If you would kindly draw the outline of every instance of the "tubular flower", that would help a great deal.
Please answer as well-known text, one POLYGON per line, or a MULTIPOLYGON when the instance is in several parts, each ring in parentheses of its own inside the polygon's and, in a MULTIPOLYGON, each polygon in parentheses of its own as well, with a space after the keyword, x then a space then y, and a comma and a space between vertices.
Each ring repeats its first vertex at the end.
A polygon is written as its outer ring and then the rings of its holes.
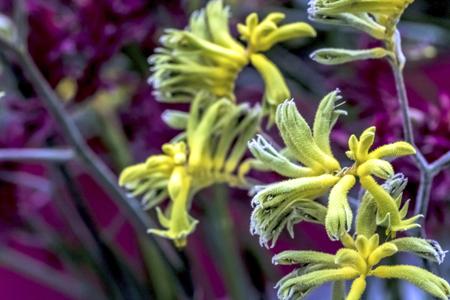
POLYGON ((246 19, 245 24, 238 24, 237 29, 241 35, 241 39, 247 42, 247 49, 251 63, 261 75, 265 84, 265 104, 264 108, 269 111, 273 115, 277 106, 280 102, 290 98, 290 92, 286 84, 282 75, 278 69, 267 57, 259 53, 270 50, 275 44, 296 38, 311 37, 316 37, 316 32, 308 23, 298 22, 280 26, 278 25, 286 16, 282 13, 269 13, 260 23, 257 13, 252 13, 246 19))
MULTIPOLYGON (((392 196, 381 186, 375 180, 373 176, 386 180, 395 174, 391 164, 382 158, 415 154, 414 148, 406 142, 399 142, 382 146, 372 151, 368 151, 374 142, 375 128, 371 127, 362 133, 359 140, 353 134, 349 140, 349 150, 346 154, 354 163, 349 167, 342 168, 332 152, 330 144, 330 133, 339 116, 346 112, 338 109, 340 97, 338 89, 324 97, 317 110, 312 130, 297 110, 293 101, 287 101, 279 105, 276 112, 276 124, 288 151, 299 163, 294 162, 277 150, 260 135, 249 143, 249 149, 260 164, 290 179, 258 188, 251 202, 255 208, 251 217, 251 233, 260 235, 260 243, 268 247, 270 239, 273 245, 284 227, 287 227, 292 236, 292 225, 304 220, 323 223, 331 240, 338 240, 352 228, 353 214, 348 201, 348 195, 358 179, 363 187, 368 191, 366 198, 370 198, 375 205, 374 210, 378 216, 376 225, 386 227, 386 234, 408 229, 417 226, 414 222, 421 216, 404 219, 408 207, 400 209, 401 192, 392 196), (314 200, 327 194, 329 191, 327 208, 318 203, 313 204, 314 200)), ((371 201, 369 206, 372 210, 373 205, 371 201)))
POLYGON ((375 181, 374 176, 384 179, 388 179, 394 175, 394 171, 392 165, 387 161, 382 159, 386 157, 397 157, 414 154, 415 150, 411 145, 405 142, 400 142, 384 145, 370 152, 368 152, 374 141, 375 131, 375 126, 365 130, 361 135, 359 141, 354 134, 349 138, 349 149, 346 153, 349 158, 355 161, 353 168, 354 172, 359 176, 361 185, 366 189, 377 206, 377 221, 379 225, 383 224, 386 229, 386 234, 390 233, 394 235, 398 231, 402 231, 419 226, 414 222, 422 216, 418 215, 408 219, 404 220, 408 210, 408 204, 400 210, 399 208, 402 197, 401 193, 406 185, 406 180, 403 178, 395 178, 386 184, 391 184, 394 189, 398 190, 399 195, 396 195, 395 199, 381 186, 375 181))
POLYGON ((159 221, 164 230, 149 229, 149 233, 172 239, 177 246, 182 248, 186 243, 186 237, 194 231, 197 221, 187 213, 194 195, 200 190, 216 183, 226 183, 232 186, 241 187, 247 187, 248 183, 245 175, 249 168, 249 164, 242 161, 246 148, 247 141, 254 136, 259 126, 261 113, 258 107, 251 108, 247 103, 237 106, 225 98, 217 99, 201 91, 196 97, 193 102, 186 126, 186 133, 176 141, 162 146, 163 154, 150 156, 145 163, 141 163, 127 168, 121 173, 119 184, 129 190, 132 196, 142 196, 142 204, 146 209, 150 209, 160 204, 169 196, 170 202, 164 213, 159 207, 156 208, 159 221))
POLYGON ((400 65, 404 64, 404 59, 400 48, 397 27, 400 18, 404 11, 414 0, 377 1, 359 0, 310 0, 309 5, 308 14, 310 19, 318 22, 341 26, 346 26, 360 30, 379 40, 383 41, 385 45, 385 49, 381 48, 376 48, 365 50, 349 50, 329 48, 330 49, 321 49, 312 54, 312 58, 321 63, 328 64, 337 64, 355 60, 371 58, 378 58, 386 56, 395 57, 400 65))
POLYGON ((374 234, 369 237, 358 234, 355 239, 346 234, 342 241, 344 247, 339 250, 335 255, 314 251, 285 251, 273 257, 273 263, 285 265, 302 264, 301 268, 295 270, 280 280, 277 285, 279 299, 302 299, 314 289, 327 282, 353 280, 350 290, 345 299, 350 300, 360 300, 366 288, 366 278, 370 276, 382 278, 396 278, 405 280, 410 282, 432 295, 440 299, 447 299, 450 295, 450 285, 443 279, 423 269, 413 266, 407 265, 377 266, 383 259, 402 251, 413 253, 430 259, 434 261, 442 261, 442 257, 445 253, 428 241, 416 238, 402 238, 380 243, 378 234, 374 234))
POLYGON ((247 48, 232 37, 229 30, 229 8, 224 6, 221 0, 213 0, 205 8, 192 14, 188 27, 184 30, 168 29, 161 38, 162 47, 157 49, 154 55, 150 56, 149 60, 153 74, 149 80, 154 86, 157 100, 171 102, 191 102, 198 90, 205 90, 219 97, 225 97, 234 101, 234 85, 240 71, 250 62, 262 76, 265 84, 265 99, 263 108, 266 113, 273 112, 276 105, 290 97, 290 92, 280 71, 267 57, 260 53, 271 48, 274 44, 295 38, 310 36, 315 36, 314 28, 305 23, 294 23, 278 27, 278 23, 285 17, 280 13, 272 13, 259 24, 257 14, 251 14, 247 19, 246 25, 239 24, 238 28, 242 38, 248 42, 247 48))
MULTIPOLYGON (((358 212, 358 216, 356 220, 356 226, 359 233, 368 235, 374 233, 377 226, 385 227, 386 235, 391 234, 394 238, 397 232, 420 227, 416 222, 423 215, 416 215, 410 218, 405 219, 408 212, 410 199, 402 205, 402 193, 407 184, 407 180, 403 174, 397 174, 387 179, 381 187, 377 184, 372 187, 367 187, 367 191, 364 195, 358 212), (371 189, 375 189, 376 191, 373 195, 371 189), (379 196, 373 196, 377 192, 379 196), (385 209, 378 209, 383 206, 385 209), (392 206, 392 208, 386 209, 387 208, 392 206)), ((365 186, 367 179, 361 177, 361 183, 365 186)), ((373 181, 368 184, 374 184, 373 181)))

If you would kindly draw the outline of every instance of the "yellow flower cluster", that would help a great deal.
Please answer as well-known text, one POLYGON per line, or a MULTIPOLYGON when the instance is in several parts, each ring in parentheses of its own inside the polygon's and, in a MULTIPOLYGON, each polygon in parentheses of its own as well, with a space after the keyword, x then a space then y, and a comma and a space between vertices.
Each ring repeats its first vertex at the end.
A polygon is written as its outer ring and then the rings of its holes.
POLYGON ((265 98, 263 109, 265 113, 273 113, 276 105, 290 97, 290 92, 280 71, 262 52, 269 50, 275 44, 296 38, 305 37, 314 37, 317 32, 309 25, 302 22, 279 26, 285 15, 281 13, 272 13, 259 23, 258 16, 254 13, 248 16, 245 24, 238 24, 238 29, 243 40, 247 41, 247 48, 231 36, 229 29, 229 9, 223 6, 222 0, 213 0, 203 9, 192 14, 188 28, 184 30, 168 29, 161 39, 162 47, 157 49, 155 54, 150 57, 149 61, 152 65, 153 74, 149 80, 155 88, 157 97, 160 101, 173 102, 191 102, 198 90, 206 90, 216 96, 235 100, 234 91, 235 82, 238 75, 245 66, 251 63, 261 75, 265 84, 265 98))
POLYGON ((162 203, 165 199, 170 198, 170 202, 164 213, 157 207, 158 219, 165 230, 149 229, 150 233, 174 240, 175 244, 179 247, 185 246, 187 236, 193 232, 198 221, 188 214, 192 199, 196 192, 215 183, 226 183, 231 186, 244 187, 248 185, 245 175, 250 167, 249 163, 242 162, 246 149, 247 141, 254 136, 259 127, 260 119, 260 111, 258 107, 251 107, 246 104, 236 105, 224 98, 218 99, 202 91, 194 99, 187 122, 185 136, 175 142, 162 146, 163 154, 150 156, 145 163, 141 163, 127 168, 121 173, 119 184, 129 190, 132 196, 142 196, 143 207, 150 209, 162 203))
MULTIPOLYGON (((276 114, 276 124, 289 152, 301 165, 291 161, 278 152, 262 137, 250 142, 249 147, 254 156, 274 171, 282 175, 293 178, 288 180, 268 185, 254 196, 253 203, 256 207, 252 220, 252 231, 260 235, 262 244, 267 244, 272 238, 276 238, 280 231, 274 231, 268 223, 264 215, 271 214, 287 205, 297 206, 296 211, 302 211, 302 207, 317 198, 329 192, 328 207, 324 221, 328 234, 332 240, 337 240, 351 228, 353 216, 348 200, 348 194, 355 184, 357 177, 362 186, 372 194, 377 205, 379 214, 388 231, 393 233, 414 227, 414 222, 417 218, 402 220, 395 200, 375 181, 374 176, 385 180, 394 174, 392 165, 382 158, 389 157, 393 158, 416 153, 414 148, 406 142, 399 142, 382 146, 370 152, 370 148, 374 142, 375 128, 371 127, 363 132, 359 140, 353 134, 349 140, 349 150, 346 154, 354 163, 350 167, 342 168, 331 150, 329 138, 331 130, 339 115, 345 114, 342 110, 335 109, 340 98, 338 91, 333 91, 321 101, 315 118, 313 131, 297 110, 293 101, 287 101, 279 105, 276 114), (262 226, 261 221, 268 227, 262 226)), ((277 219, 272 220, 276 224, 280 224, 277 219)), ((316 215, 312 219, 320 220, 316 215)), ((294 214, 291 218, 299 219, 294 214)), ((310 212, 305 216, 311 216, 310 212)))
POLYGON ((277 285, 279 299, 302 299, 315 288, 327 282, 353 280, 350 290, 345 299, 350 300, 360 300, 366 288, 366 278, 371 276, 381 278, 394 278, 401 279, 411 282, 432 295, 440 299, 446 300, 450 294, 450 285, 443 279, 423 269, 409 265, 387 265, 377 266, 383 259, 391 256, 401 251, 416 253, 441 263, 443 253, 440 248, 435 248, 432 243, 416 238, 401 238, 382 243, 378 234, 374 234, 368 237, 359 234, 355 239, 346 234, 342 240, 343 248, 333 255, 315 251, 285 251, 273 257, 274 264, 290 265, 295 264, 303 264, 303 268, 297 269, 280 280, 277 285))
MULTIPOLYGON (((396 233, 421 226, 415 223, 422 215, 407 217, 409 200, 404 203, 402 194, 408 180, 401 174, 395 174, 390 159, 415 154, 414 146, 402 141, 372 149, 376 131, 374 126, 365 130, 358 136, 350 135, 346 155, 351 162, 348 166, 342 166, 340 160, 332 153, 330 134, 339 117, 347 113, 339 108, 342 104, 339 90, 335 90, 324 97, 317 110, 312 129, 298 111, 293 100, 288 100, 290 92, 280 71, 263 53, 277 44, 294 38, 315 36, 314 28, 305 23, 280 24, 285 16, 281 13, 269 13, 261 22, 256 14, 249 14, 244 24, 238 24, 237 29, 246 45, 240 43, 231 36, 229 29, 229 9, 219 0, 213 0, 203 9, 192 14, 189 25, 185 30, 168 29, 161 39, 162 46, 149 58, 153 73, 150 79, 159 100, 170 102, 186 102, 191 104, 189 112, 167 111, 162 116, 167 125, 184 131, 162 148, 162 154, 150 156, 146 161, 124 169, 118 182, 133 196, 140 196, 145 209, 155 208, 162 229, 150 228, 149 233, 173 240, 177 247, 185 247, 188 235, 195 230, 198 221, 189 214, 193 198, 198 191, 217 183, 225 183, 230 186, 251 188, 246 173, 252 168, 275 172, 289 179, 254 188, 250 229, 252 234, 259 235, 260 243, 266 247, 273 246, 285 228, 293 238, 293 226, 303 220, 324 225, 330 240, 342 242, 343 247, 335 255, 313 251, 286 251, 274 256, 274 264, 302 264, 302 266, 280 280, 277 285, 279 299, 302 299, 315 288, 327 282, 354 281, 346 299, 359 300, 365 291, 367 277, 406 279, 437 298, 446 299, 450 296, 450 286, 445 280, 423 269, 408 265, 378 266, 382 260, 399 252, 408 252, 439 263, 443 261, 445 254, 437 242, 413 237, 396 238, 396 233), (265 94, 262 109, 245 104, 237 104, 234 93, 234 85, 239 73, 249 63, 260 73, 265 85, 265 94), (256 137, 263 116, 268 116, 269 122, 275 121, 286 148, 279 150, 261 135, 256 137), (365 191, 355 217, 350 204, 352 190, 358 182, 365 191), (252 153, 255 159, 244 159, 247 147, 252 153), (325 205, 318 199, 325 196, 329 199, 325 205), (355 221, 354 236, 349 234, 355 221), (169 198, 163 212, 160 207, 169 198)), ((412 0, 377 1, 361 0, 312 0, 309 4, 309 17, 322 22, 358 28, 385 42, 385 47, 364 50, 322 49, 312 55, 313 59, 328 64, 336 64, 361 59, 388 57, 401 66, 403 62, 396 25, 400 16, 412 0)))
POLYGON ((348 167, 342 167, 332 152, 330 145, 330 133, 338 117, 346 113, 338 109, 340 97, 338 89, 328 94, 321 102, 316 114, 312 130, 298 111, 293 101, 287 101, 279 105, 276 114, 276 124, 287 149, 282 153, 260 136, 250 142, 249 147, 256 159, 273 171, 290 179, 260 187, 251 202, 255 207, 251 217, 251 232, 260 236, 260 243, 268 247, 271 240, 273 246, 284 228, 293 236, 293 225, 303 220, 323 224, 331 240, 340 240, 344 247, 334 255, 312 251, 286 251, 274 257, 274 263, 285 264, 299 263, 308 265, 289 274, 280 280, 277 286, 279 299, 302 299, 314 288, 326 282, 354 280, 347 299, 354 300, 360 299, 366 287, 366 277, 373 276, 383 278, 400 278, 411 282, 434 296, 445 299, 450 295, 450 287, 444 279, 418 267, 401 265, 397 266, 377 266, 382 259, 393 255, 399 251, 409 252, 441 263, 445 255, 437 242, 410 237, 395 239, 396 233, 421 226, 415 223, 421 215, 406 218, 408 211, 408 200, 402 207, 402 193, 407 181, 402 174, 395 174, 391 163, 385 159, 414 154, 415 150, 410 144, 401 141, 381 146, 371 151, 375 136, 375 127, 371 127, 363 131, 359 138, 352 134, 349 139, 349 149, 345 155, 354 162, 348 167), (358 180, 366 192, 363 197, 356 216, 355 240, 349 235, 354 218, 349 202, 349 193, 358 180), (328 202, 326 206, 315 200, 328 194, 328 202), (383 227, 385 234, 380 237, 377 233, 383 227), (383 184, 378 183, 375 177, 387 181, 383 184))

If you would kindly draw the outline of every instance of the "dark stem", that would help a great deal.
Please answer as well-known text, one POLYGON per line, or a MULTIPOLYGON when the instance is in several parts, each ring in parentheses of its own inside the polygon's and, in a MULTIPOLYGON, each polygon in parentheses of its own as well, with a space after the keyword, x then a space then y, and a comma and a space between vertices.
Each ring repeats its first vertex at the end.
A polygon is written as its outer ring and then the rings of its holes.
POLYGON ((20 162, 27 161, 35 161, 39 162, 43 161, 50 162, 66 162, 72 160, 75 156, 74 152, 70 149, 19 149, 10 148, 6 149, 0 149, 0 161, 16 161, 20 162))
MULTIPOLYGON (((430 174, 421 172, 420 177, 420 182, 418 192, 416 198, 415 215, 422 214, 424 217, 423 223, 425 223, 425 219, 427 215, 429 202, 431 191, 433 176, 430 174)), ((423 234, 426 232, 424 230, 420 231, 422 232, 421 236, 424 238, 427 236, 423 234)))
MULTIPOLYGON (((87 145, 72 119, 68 117, 62 105, 62 101, 58 97, 40 72, 29 54, 26 50, 19 48, 4 38, 0 37, 0 47, 14 53, 20 65, 35 89, 39 97, 44 103, 54 118, 67 141, 71 146, 90 173, 103 187, 109 194, 134 226, 138 234, 145 235, 148 228, 157 226, 141 208, 138 202, 133 199, 129 199, 117 185, 115 176, 87 145)), ((170 262, 172 267, 176 269, 183 268, 183 265, 173 248, 166 241, 156 240, 161 250, 170 262)), ((150 236, 147 237, 155 241, 150 236)))
POLYGON ((77 279, 58 270, 52 268, 38 259, 31 258, 30 256, 12 250, 7 247, 3 247, 0 250, 0 266, 4 267, 34 280, 39 283, 46 285, 63 294, 74 299, 103 299, 102 295, 98 294, 97 290, 85 284, 77 279))
POLYGON ((432 174, 436 174, 445 169, 446 168, 450 168, 450 151, 448 151, 448 152, 435 161, 431 164, 430 165, 430 170, 432 174))
POLYGON ((237 244, 233 238, 235 234, 233 226, 233 221, 229 211, 229 189, 223 184, 216 184, 211 189, 213 197, 206 208, 206 216, 209 223, 207 231, 210 248, 215 255, 218 266, 224 276, 225 283, 230 293, 230 298, 238 300, 241 299, 257 299, 258 295, 250 280, 237 244))
POLYGON ((130 277, 126 276, 121 264, 117 257, 107 244, 104 241, 85 204, 77 186, 74 180, 66 167, 60 164, 57 168, 68 190, 68 192, 75 208, 76 213, 82 221, 95 244, 96 255, 94 263, 98 264, 98 267, 105 272, 100 272, 100 275, 103 279, 105 283, 105 287, 111 299, 143 299, 143 295, 139 295, 137 285, 130 281, 130 277))

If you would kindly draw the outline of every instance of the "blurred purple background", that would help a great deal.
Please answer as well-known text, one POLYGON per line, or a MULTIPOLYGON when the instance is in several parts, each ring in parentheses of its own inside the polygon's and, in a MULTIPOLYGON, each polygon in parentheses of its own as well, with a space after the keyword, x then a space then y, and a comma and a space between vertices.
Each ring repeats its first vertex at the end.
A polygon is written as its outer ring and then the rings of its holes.
MULTIPOLYGON (((151 88, 146 81, 149 74, 146 58, 152 53, 164 28, 185 26, 190 12, 202 6, 203 1, 85 0, 25 0, 25 6, 29 27, 29 48, 32 56, 47 80, 61 95, 71 94, 65 105, 91 147, 117 173, 125 166, 159 152, 160 146, 178 133, 166 127, 160 117, 165 108, 183 107, 154 102, 151 88)), ((81 198, 101 235, 120 263, 121 269, 142 298, 169 299, 170 295, 160 294, 155 286, 160 284, 152 278, 152 268, 130 223, 79 163, 73 161, 66 167, 42 163, 0 162, 0 299, 94 299, 94 289, 104 296, 108 279, 103 275, 84 240, 86 229, 79 225, 81 217, 70 215, 74 208, 70 199, 77 196, 81 198), (56 275, 57 282, 49 283, 45 280, 46 272, 56 275), (68 185, 76 189, 79 195, 74 195, 68 185), (38 276, 29 275, 36 269, 38 276)), ((348 34, 318 26, 319 36, 314 40, 304 40, 277 47, 268 54, 280 67, 302 111, 310 117, 321 97, 330 90, 341 87, 350 115, 340 120, 333 138, 336 142, 336 152, 343 155, 349 133, 359 134, 368 125, 377 125, 377 144, 401 139, 401 122, 392 75, 387 64, 381 61, 369 61, 337 67, 323 67, 309 60, 307 54, 322 46, 366 47, 372 42, 358 33, 348 34)), ((232 253, 238 256, 244 276, 257 299, 271 299, 275 298, 274 283, 288 270, 271 266, 271 255, 285 249, 320 249, 333 252, 338 246, 330 241, 321 227, 309 224, 298 224, 295 240, 283 234, 276 248, 269 251, 259 247, 257 238, 249 235, 250 198, 244 191, 232 191, 228 205, 231 223, 226 225, 228 237, 218 236, 214 209, 228 209, 215 204, 213 191, 205 191, 194 202, 193 215, 201 221, 184 254, 190 267, 191 279, 180 276, 194 299, 231 299, 227 278, 227 256, 221 256, 220 239, 231 239, 232 253)), ((416 1, 406 14, 400 28, 403 35, 408 62, 405 73, 418 146, 431 162, 450 149, 450 5, 448 1, 416 1)), ((1 88, 7 95, 0 100, 0 148, 46 148, 66 145, 63 136, 36 95, 26 76, 9 55, 1 55, 1 88)), ((430 237, 440 240, 445 249, 449 246, 450 173, 448 169, 435 178, 426 229, 430 237)), ((306 1, 230 1, 233 13, 232 24, 242 21, 249 12, 255 11, 262 15, 275 10, 286 12, 290 20, 306 20, 306 1)), ((257 101, 261 96, 261 83, 253 70, 245 70, 238 80, 237 93, 240 101, 257 101)), ((409 177, 408 195, 414 199, 419 174, 409 159, 396 161, 395 166, 409 177)), ((408 284, 402 292, 394 293, 394 299, 422 299, 408 284)), ((13 15, 13 0, 0 2, 0 13, 13 15)), ((448 263, 440 267, 442 274, 449 279, 450 267, 448 263)), ((259 174, 262 181, 271 182, 275 175, 259 174)), ((382 284, 374 282, 369 299, 378 299, 373 291, 382 284)), ((317 296, 323 298, 327 291, 319 290, 317 296)), ((381 286, 387 289, 397 289, 390 286, 381 286)), ((272 129, 275 140, 280 140, 272 129)))

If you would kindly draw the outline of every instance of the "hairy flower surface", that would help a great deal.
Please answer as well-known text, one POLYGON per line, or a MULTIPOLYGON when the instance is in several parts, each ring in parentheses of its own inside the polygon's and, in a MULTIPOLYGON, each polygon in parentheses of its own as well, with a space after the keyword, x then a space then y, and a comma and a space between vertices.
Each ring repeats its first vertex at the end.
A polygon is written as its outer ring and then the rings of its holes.
POLYGON ((349 167, 342 167, 332 152, 330 144, 330 133, 339 115, 346 113, 338 109, 340 97, 338 89, 324 97, 318 108, 312 130, 297 110, 293 101, 287 101, 279 105, 276 114, 276 123, 289 153, 298 163, 291 160, 273 147, 261 136, 249 142, 249 149, 261 164, 281 175, 292 178, 262 187, 261 186, 251 202, 255 207, 251 220, 251 233, 260 235, 260 243, 268 246, 269 241, 275 242, 285 225, 292 235, 292 225, 302 220, 306 220, 323 223, 331 240, 338 240, 352 227, 353 214, 347 197, 358 177, 361 184, 370 194, 376 204, 376 212, 379 217, 379 222, 385 225, 387 234, 415 227, 414 221, 419 217, 404 220, 404 215, 398 210, 401 197, 394 199, 374 178, 388 179, 395 174, 393 168, 386 158, 393 158, 416 153, 414 148, 406 142, 398 142, 385 145, 370 151, 375 135, 375 127, 367 128, 358 138, 353 134, 349 140, 349 150, 346 154, 354 163, 349 167), (312 201, 328 193, 328 205, 324 218, 324 206, 318 203, 312 204, 312 201))
MULTIPOLYGON (((190 113, 184 125, 187 131, 172 142, 163 146, 163 154, 150 156, 146 162, 131 166, 123 170, 119 180, 119 184, 129 190, 132 196, 142 196, 142 204, 146 209, 150 209, 162 203, 168 196, 171 200, 164 213, 157 207, 158 218, 164 230, 152 229, 148 232, 174 240, 175 244, 180 247, 186 245, 186 237, 193 232, 198 221, 188 214, 192 199, 196 192, 215 183, 226 183, 231 186, 244 187, 248 185, 245 175, 251 165, 242 161, 246 148, 247 141, 254 136, 259 127, 261 113, 258 107, 251 107, 246 104, 236 105, 224 98, 218 99, 204 92, 200 92, 193 101, 190 113)), ((169 115, 172 123, 177 116, 169 115)))
POLYGON ((248 16, 245 25, 239 23, 238 28, 242 38, 247 42, 247 48, 231 36, 229 28, 229 8, 224 6, 221 0, 210 1, 205 9, 193 13, 188 27, 184 30, 168 29, 161 38, 162 47, 157 49, 155 54, 149 58, 153 75, 148 80, 153 84, 157 98, 161 101, 174 102, 191 102, 199 90, 206 90, 216 96, 234 100, 234 86, 238 75, 245 66, 251 63, 261 75, 265 84, 265 99, 263 108, 266 113, 274 112, 275 106, 290 97, 290 92, 279 69, 265 56, 260 52, 269 50, 274 44, 295 38, 304 37, 312 37, 316 34, 313 28, 305 23, 295 23, 279 26, 284 17, 283 13, 271 13, 262 22, 258 22, 258 16, 254 13, 248 16))
POLYGON ((273 257, 273 263, 285 265, 302 264, 302 267, 293 271, 280 280, 277 285, 279 299, 302 299, 314 289, 327 282, 353 280, 350 290, 345 299, 350 300, 360 300, 366 288, 366 278, 372 276, 382 278, 393 278, 402 279, 410 282, 432 295, 440 299, 447 299, 450 295, 450 285, 443 279, 421 268, 410 265, 378 265, 382 260, 399 252, 410 252, 434 261, 441 262, 445 254, 436 242, 415 238, 402 238, 381 242, 378 234, 374 234, 368 237, 361 234, 356 235, 355 240, 347 233, 342 240, 343 247, 335 255, 314 251, 285 251, 273 257))
POLYGON ((346 112, 337 109, 340 96, 337 90, 324 97, 318 108, 312 130, 297 110, 293 101, 287 101, 279 105, 276 116, 276 123, 287 149, 279 152, 261 136, 249 142, 249 148, 259 163, 289 179, 259 188, 251 203, 255 206, 251 219, 251 233, 260 235, 260 243, 268 247, 271 240, 273 246, 284 228, 293 236, 293 225, 303 220, 324 224, 330 240, 340 240, 343 246, 335 255, 314 251, 284 251, 273 258, 273 264, 303 264, 301 268, 296 269, 281 279, 276 286, 279 299, 303 299, 314 289, 329 281, 338 283, 350 280, 354 281, 345 299, 360 300, 366 288, 366 278, 372 276, 382 278, 394 278, 406 280, 439 299, 447 299, 450 295, 450 286, 447 281, 421 268, 409 265, 378 265, 382 260, 399 252, 407 252, 438 263, 442 263, 446 253, 436 241, 412 237, 395 238, 397 232, 420 227, 416 222, 422 215, 407 218, 409 200, 402 204, 402 194, 408 180, 401 174, 394 174, 394 169, 387 159, 414 154, 415 150, 410 144, 401 141, 371 149, 375 138, 375 127, 368 128, 358 137, 351 135, 348 142, 349 148, 345 155, 354 163, 349 167, 342 167, 331 151, 330 133, 338 117, 346 112), (347 196, 358 179, 365 191, 355 219, 347 196), (327 207, 314 200, 329 193, 327 207), (356 222, 354 238, 349 234, 354 218, 356 222), (386 181, 380 185, 375 177, 386 181))

